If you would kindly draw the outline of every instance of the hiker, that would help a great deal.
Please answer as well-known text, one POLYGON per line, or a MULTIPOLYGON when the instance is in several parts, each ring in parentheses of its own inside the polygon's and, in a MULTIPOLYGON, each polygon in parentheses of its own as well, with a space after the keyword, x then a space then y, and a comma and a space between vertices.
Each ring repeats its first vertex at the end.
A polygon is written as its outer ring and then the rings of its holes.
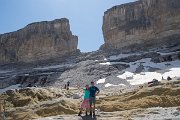
POLYGON ((172 79, 169 75, 167 78, 168 81, 172 80, 172 79))
POLYGON ((69 90, 69 88, 70 82, 68 80, 67 85, 67 90, 69 90))
POLYGON ((95 85, 94 87, 95 84, 92 80, 91 85, 90 89, 89 87, 90 95, 90 99, 89 97, 90 101, 90 116, 92 116, 92 112, 93 112, 93 116, 95 116, 95 109, 96 97, 99 93, 100 91, 95 85), (93 110, 92 107, 92 103, 93 105, 93 110))
POLYGON ((64 89, 66 89, 66 83, 64 86, 64 89))
POLYGON ((88 115, 87 112, 89 111, 90 107, 89 98, 90 96, 89 85, 86 85, 84 89, 84 96, 83 101, 80 107, 80 111, 78 115, 79 116, 81 116, 83 108, 84 110, 85 108, 86 113, 86 117, 88 115))

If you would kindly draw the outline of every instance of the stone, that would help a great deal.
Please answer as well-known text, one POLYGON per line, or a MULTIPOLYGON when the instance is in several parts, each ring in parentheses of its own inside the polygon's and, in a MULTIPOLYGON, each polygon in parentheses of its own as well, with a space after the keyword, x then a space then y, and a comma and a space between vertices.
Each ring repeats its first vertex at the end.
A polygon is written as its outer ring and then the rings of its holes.
POLYGON ((82 96, 78 93, 74 93, 76 94, 73 94, 73 99, 80 99, 81 97, 82 96))
POLYGON ((70 29, 69 20, 65 18, 61 18, 63 19, 57 19, 52 21, 48 21, 38 22, 30 24, 23 28, 17 31, 9 33, 1 34, 0 37, 0 63, 2 64, 14 62, 31 62, 45 60, 61 57, 77 51, 78 37, 74 35, 72 35, 72 33, 70 29))
POLYGON ((103 46, 101 46, 101 49, 119 49, 128 48, 132 51, 144 49, 146 49, 150 47, 155 46, 163 47, 163 43, 165 45, 179 44, 180 40, 180 1, 176 0, 140 0, 138 1, 129 3, 115 6, 105 12, 103 18, 103 25, 102 27, 104 39, 105 42, 103 46))

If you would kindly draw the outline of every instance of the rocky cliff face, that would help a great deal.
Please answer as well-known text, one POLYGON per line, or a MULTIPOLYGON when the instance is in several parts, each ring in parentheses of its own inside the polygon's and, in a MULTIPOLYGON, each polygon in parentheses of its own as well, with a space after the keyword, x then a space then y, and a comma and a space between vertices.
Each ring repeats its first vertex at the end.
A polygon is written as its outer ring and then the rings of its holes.
POLYGON ((29 62, 41 60, 44 60, 52 58, 61 57, 68 54, 77 51, 78 37, 73 35, 72 34, 70 30, 69 20, 65 18, 61 18, 63 19, 57 19, 53 21, 49 21, 33 23, 26 26, 26 27, 15 32, 9 33, 4 34, 0 35, 0 63, 17 62, 29 62))
POLYGON ((145 47, 151 46, 156 44, 157 45, 160 43, 164 43, 169 45, 169 43, 174 43, 178 44, 180 40, 180 1, 178 0, 140 0, 138 1, 126 4, 115 6, 104 13, 103 21, 103 25, 102 27, 105 43, 103 46, 103 48, 119 49, 125 47, 132 46, 145 47), (143 44, 143 46, 139 46, 139 44, 143 44))

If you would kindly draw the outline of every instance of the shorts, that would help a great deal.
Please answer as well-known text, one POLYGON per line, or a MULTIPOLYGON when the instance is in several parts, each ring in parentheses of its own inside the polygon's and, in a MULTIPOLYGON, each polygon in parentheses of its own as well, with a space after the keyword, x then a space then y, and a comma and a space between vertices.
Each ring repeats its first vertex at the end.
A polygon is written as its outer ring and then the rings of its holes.
POLYGON ((89 99, 84 99, 81 105, 81 108, 86 109, 86 108, 90 108, 90 106, 89 99))
POLYGON ((96 102, 96 98, 94 97, 90 97, 90 105, 97 103, 96 102))

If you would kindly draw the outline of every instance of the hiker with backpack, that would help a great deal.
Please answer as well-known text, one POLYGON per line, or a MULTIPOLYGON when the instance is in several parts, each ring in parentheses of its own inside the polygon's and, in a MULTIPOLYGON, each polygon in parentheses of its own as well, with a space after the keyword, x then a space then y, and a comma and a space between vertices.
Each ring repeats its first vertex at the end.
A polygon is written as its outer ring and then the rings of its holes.
POLYGON ((68 80, 67 84, 66 88, 68 89, 66 90, 69 90, 70 82, 68 80))
POLYGON ((94 117, 95 115, 95 109, 96 97, 99 93, 100 91, 95 85, 95 84, 92 80, 91 85, 90 89, 89 87, 90 96, 89 101, 90 99, 89 103, 90 101, 90 116, 92 116, 92 112, 94 117), (92 107, 93 104, 93 109, 92 107))
POLYGON ((84 94, 83 101, 80 107, 80 110, 78 116, 81 116, 83 108, 84 110, 85 108, 86 113, 86 117, 88 115, 87 112, 89 111, 90 107, 90 102, 89 98, 90 96, 89 85, 86 85, 84 89, 84 94))

